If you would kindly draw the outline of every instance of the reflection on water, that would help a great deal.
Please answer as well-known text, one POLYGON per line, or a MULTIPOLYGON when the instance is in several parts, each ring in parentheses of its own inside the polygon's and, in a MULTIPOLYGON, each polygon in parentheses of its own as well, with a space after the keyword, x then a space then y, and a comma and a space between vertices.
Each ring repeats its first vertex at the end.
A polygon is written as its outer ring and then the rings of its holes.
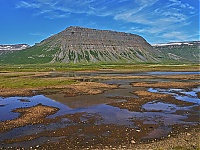
MULTIPOLYGON (((157 101, 152 101, 154 102, 150 102, 143 105, 143 109, 147 110, 148 111, 153 111, 151 110, 158 111, 162 111, 166 113, 169 112, 171 113, 176 112, 174 111, 181 109, 185 109, 180 107, 179 107, 174 104, 165 103, 157 101)), ((187 109, 188 109, 188 107, 184 108, 187 109)))
POLYGON ((200 87, 196 87, 198 88, 193 88, 193 89, 189 91, 184 89, 167 89, 153 88, 149 88, 148 91, 151 92, 159 93, 170 94, 174 96, 177 100, 181 100, 183 101, 195 103, 199 104, 200 103, 200 99, 198 97, 197 93, 200 92, 200 87))
POLYGON ((4 107, 1 107, 0 110, 1 114, 0 117, 0 121, 2 121, 14 119, 18 117, 19 115, 18 113, 12 112, 12 110, 18 108, 22 108, 34 106, 38 104, 42 104, 44 105, 56 107, 60 108, 60 111, 59 109, 58 113, 62 113, 72 109, 68 107, 68 106, 51 99, 48 98, 42 95, 35 95, 37 96, 29 97, 16 97, 0 98, 0 103, 4 105, 4 107), (22 101, 20 100, 25 99, 29 101, 22 101))
POLYGON ((148 74, 153 75, 196 75, 200 74, 200 72, 148 72, 148 74))
MULTIPOLYGON (((170 126, 174 124, 188 124, 187 122, 181 121, 188 116, 172 114, 176 110, 182 110, 189 109, 189 107, 178 107, 172 104, 166 104, 153 102, 152 104, 148 103, 143 106, 143 109, 147 109, 147 112, 132 112, 125 109, 119 109, 121 108, 111 106, 107 104, 100 104, 92 106, 86 107, 71 108, 61 103, 57 102, 42 95, 30 97, 15 97, 0 99, 8 105, 0 108, 0 112, 4 114, 0 116, 1 121, 8 119, 13 119, 18 117, 18 113, 11 112, 12 108, 24 107, 28 107, 33 106, 39 103, 44 105, 53 106, 61 109, 55 114, 50 116, 50 119, 60 115, 70 114, 74 114, 83 112, 87 112, 87 114, 97 116, 101 119, 96 120, 94 124, 98 126, 99 125, 111 125, 113 124, 121 126, 125 126, 131 128, 139 128, 135 124, 134 120, 142 120, 144 124, 161 124, 165 126, 170 126), (18 100, 23 98, 27 99, 31 102, 22 102, 18 100), (10 105, 10 99, 16 105, 10 105), (156 112, 150 110, 154 110, 163 110, 156 112)), ((70 119, 64 118, 59 122, 53 123, 46 125, 28 125, 24 127, 17 128, 7 132, 0 134, 0 141, 4 140, 11 137, 14 138, 21 136, 31 135, 36 133, 38 134, 45 131, 49 131, 61 128, 68 126, 75 125, 70 119)), ((151 133, 146 137, 143 138, 148 138, 152 136, 154 138, 169 134, 165 132, 163 134, 155 135, 151 133)), ((26 145, 30 146, 34 143, 29 141, 21 144, 24 146, 26 145)), ((50 138, 43 138, 44 141, 50 140, 54 141, 54 137, 50 138)), ((88 122, 86 117, 82 116, 82 121, 88 122)), ((38 139, 35 141, 33 141, 38 143, 38 139)))
MULTIPOLYGON (((154 124, 159 126, 147 134, 145 134, 140 138, 143 139, 158 138, 162 136, 167 136, 168 133, 171 132, 171 126, 175 124, 194 124, 198 122, 188 122, 183 120, 188 117, 191 109, 193 114, 195 113, 198 114, 198 111, 192 110, 194 106, 198 106, 200 101, 198 97, 197 93, 200 92, 200 87, 194 88, 190 91, 183 89, 169 89, 151 88, 147 89, 142 87, 132 87, 131 83, 141 81, 149 81, 153 82, 163 80, 161 79, 130 79, 132 80, 124 79, 114 79, 110 80, 100 81, 109 84, 120 84, 119 89, 115 89, 107 91, 101 94, 95 95, 81 95, 74 97, 65 97, 64 95, 60 94, 38 95, 30 97, 16 97, 0 98, 0 121, 10 120, 19 117, 19 113, 12 112, 13 109, 24 107, 30 107, 39 104, 56 107, 60 109, 57 113, 50 116, 47 118, 54 118, 61 115, 81 113, 86 113, 86 116, 82 115, 80 120, 87 123, 87 119, 94 116, 97 118, 94 122, 94 125, 114 125, 123 126, 136 129, 139 128, 136 123, 139 119, 144 125, 150 124, 148 125, 154 124), (148 90, 149 92, 164 93, 173 95, 176 99, 188 102, 195 103, 191 106, 178 106, 172 103, 165 103, 158 100, 154 100, 145 104, 141 107, 143 111, 139 112, 129 111, 125 109, 121 109, 117 107, 110 106, 109 103, 121 101, 125 101, 123 98, 127 97, 132 98, 139 98, 131 92, 142 89, 143 90, 148 90), (174 112, 180 111, 184 111, 188 109, 189 114, 177 114, 174 112), (120 97, 117 100, 116 97, 120 97)), ((31 135, 37 133, 37 134, 44 131, 50 131, 61 128, 69 126, 76 125, 76 123, 71 120, 67 118, 63 118, 60 122, 57 122, 45 125, 40 124, 36 125, 28 125, 24 127, 16 128, 4 133, 0 133, 0 141, 11 138, 16 138, 20 136, 31 135)), ((39 143, 57 141, 65 137, 41 137, 36 140, 18 143, 15 143, 11 146, 30 146, 39 143)), ((159 75, 164 74, 176 74, 173 72, 155 72, 151 73, 139 73, 144 75, 149 74, 155 74, 159 75)), ((199 72, 180 72, 177 74, 196 74, 199 72)), ((119 73, 113 74, 105 73, 103 75, 118 75, 122 76, 127 74, 119 73)), ((78 74, 68 74, 68 76, 75 76, 78 74)), ((53 77, 57 76, 59 75, 51 73, 53 77)), ((100 75, 97 73, 92 75, 95 76, 100 75)), ((91 75, 82 73, 81 75, 91 75)), ((139 75, 137 74, 129 73, 132 75, 139 75)), ((59 76, 64 76, 61 73, 59 76)), ((170 80, 164 79, 168 82, 170 80)), ((87 134, 82 136, 88 136, 87 134)))
POLYGON ((115 72, 85 72, 87 73, 81 72, 67 72, 63 73, 62 71, 62 73, 58 72, 53 72, 48 75, 44 76, 45 77, 74 77, 89 76, 89 77, 96 76, 109 76, 107 77, 112 76, 130 76, 147 75, 187 75, 194 74, 192 75, 200 74, 200 72, 124 72, 126 73, 122 72, 117 72, 117 71, 115 72))

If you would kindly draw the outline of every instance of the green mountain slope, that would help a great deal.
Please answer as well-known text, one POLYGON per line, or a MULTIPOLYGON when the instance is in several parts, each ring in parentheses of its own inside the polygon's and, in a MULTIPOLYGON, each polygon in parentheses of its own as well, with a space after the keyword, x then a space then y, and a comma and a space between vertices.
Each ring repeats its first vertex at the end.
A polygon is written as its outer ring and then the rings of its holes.
POLYGON ((200 59, 200 41, 191 41, 189 42, 179 42, 171 43, 161 44, 157 44, 153 46, 155 50, 157 50, 161 55, 163 59, 164 62, 165 60, 169 61, 186 62, 199 63, 200 59))
POLYGON ((11 53, 7 53, 3 55, 0 56, 0 63, 7 64, 33 64, 46 63, 51 61, 57 51, 57 49, 53 49, 50 51, 48 51, 46 50, 48 46, 46 45, 43 45, 39 46, 35 46, 28 48, 24 50, 16 51, 11 53))

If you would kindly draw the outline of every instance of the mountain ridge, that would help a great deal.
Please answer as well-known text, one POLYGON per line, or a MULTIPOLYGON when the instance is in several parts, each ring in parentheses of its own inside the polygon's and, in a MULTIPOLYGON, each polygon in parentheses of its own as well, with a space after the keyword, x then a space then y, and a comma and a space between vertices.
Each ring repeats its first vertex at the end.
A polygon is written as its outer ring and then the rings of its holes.
MULTIPOLYGON (((157 62, 160 60, 156 57, 158 53, 152 47, 145 39, 140 36, 134 34, 107 30, 101 30, 79 27, 74 27, 72 26, 58 33, 25 50, 18 52, 22 54, 14 54, 19 55, 15 58, 19 59, 12 62, 15 63, 19 62, 24 63, 45 63, 52 62, 50 63, 59 62, 65 63, 100 62, 157 62), (19 56, 21 55, 23 58, 19 56), (29 53, 30 55, 26 54, 29 53)), ((1 62, 4 62, 3 58, 1 62)))
POLYGON ((31 47, 21 50, 8 52, 0 55, 1 58, 0 63, 21 64, 51 63, 57 63, 55 62, 66 63, 118 63, 122 62, 135 63, 142 63, 140 62, 149 63, 177 62, 199 62, 200 53, 199 51, 200 45, 200 41, 178 42, 174 42, 151 45, 142 37, 138 35, 129 33, 112 31, 108 30, 102 30, 86 28, 74 26, 71 26, 56 34, 45 39, 31 47))

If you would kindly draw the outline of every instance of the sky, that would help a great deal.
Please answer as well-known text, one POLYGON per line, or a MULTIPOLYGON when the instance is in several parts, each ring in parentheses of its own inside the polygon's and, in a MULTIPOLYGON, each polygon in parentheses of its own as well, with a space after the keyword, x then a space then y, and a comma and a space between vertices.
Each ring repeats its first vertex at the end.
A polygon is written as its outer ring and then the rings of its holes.
POLYGON ((169 42, 190 41, 199 40, 199 6, 200 0, 0 0, 0 44, 16 44, 23 43, 33 45, 65 29, 70 26, 77 26, 105 30, 110 30, 137 34, 143 37, 151 44, 164 43, 169 42))

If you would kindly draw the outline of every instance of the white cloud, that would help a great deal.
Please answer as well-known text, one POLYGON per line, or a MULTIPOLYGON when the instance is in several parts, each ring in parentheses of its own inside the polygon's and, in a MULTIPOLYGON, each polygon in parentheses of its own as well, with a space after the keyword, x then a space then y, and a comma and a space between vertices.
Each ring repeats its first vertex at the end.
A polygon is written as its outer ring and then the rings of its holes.
POLYGON ((187 4, 182 4, 181 1, 177 0, 169 0, 171 3, 160 5, 160 8, 155 8, 151 5, 158 4, 159 1, 155 0, 151 0, 150 2, 146 0, 136 0, 138 4, 140 2, 141 5, 137 8, 130 10, 128 10, 122 13, 116 15, 113 17, 117 20, 123 20, 134 23, 139 23, 147 25, 155 25, 158 21, 169 22, 173 23, 176 22, 181 22, 187 20, 187 16, 190 11, 194 9, 194 7, 193 7, 186 3, 187 4), (188 7, 184 7, 185 9, 183 10, 182 5, 186 6, 188 7), (173 5, 177 5, 176 7, 173 5))
POLYGON ((187 3, 184 3, 180 0, 108 0, 75 0, 77 1, 71 0, 32 0, 28 1, 21 1, 17 4, 17 8, 38 9, 38 13, 33 15, 43 15, 47 18, 51 19, 58 18, 64 18, 68 17, 72 14, 83 14, 103 17, 108 16, 112 17, 115 21, 123 21, 126 23, 130 23, 134 26, 139 26, 130 29, 131 32, 152 34, 155 36, 160 36, 164 38, 173 38, 169 35, 174 35, 176 39, 186 38, 186 32, 180 31, 179 27, 191 25, 189 19, 192 15, 196 15, 197 11, 195 8, 187 3), (166 34, 170 32, 172 34, 166 34))
POLYGON ((39 36, 43 37, 46 36, 42 33, 30 33, 30 35, 35 36, 39 36))
POLYGON ((170 0, 167 4, 157 6, 161 8, 155 8, 153 4, 159 4, 161 0, 121 0, 117 1, 113 0, 108 1, 104 0, 98 1, 100 0, 75 0, 77 1, 71 0, 66 1, 60 0, 30 0, 29 2, 21 1, 17 4, 17 8, 26 8, 39 9, 37 15, 44 14, 51 16, 54 12, 57 16, 61 16, 64 14, 86 14, 100 16, 112 16, 116 20, 123 20, 128 22, 146 24, 152 24, 156 21, 162 19, 166 17, 180 21, 181 20, 185 20, 185 16, 184 13, 180 12, 180 9, 187 9, 194 10, 194 8, 187 3, 183 3, 179 0, 170 0), (124 5, 120 5, 121 2, 124 5))
POLYGON ((184 32, 174 31, 169 33, 164 33, 162 36, 162 38, 165 38, 169 40, 170 41, 188 41, 188 39, 193 40, 197 40, 193 37, 195 37, 199 35, 196 33, 188 34, 184 32))
POLYGON ((161 36, 164 38, 172 39, 176 39, 183 40, 187 38, 187 35, 182 33, 183 32, 174 31, 169 33, 165 33, 161 36))
MULTIPOLYGON (((33 1, 28 1, 30 2, 21 1, 17 4, 17 8, 30 8, 34 9, 35 8, 40 10, 40 12, 35 15, 45 14, 50 18, 52 18, 62 16, 64 17, 65 15, 62 14, 68 14, 65 16, 67 17, 69 13, 70 14, 74 14, 72 13, 79 14, 85 14, 101 16, 107 16, 112 14, 112 10, 111 12, 110 9, 105 6, 111 2, 103 0, 102 1, 92 0, 84 0, 86 1, 78 0, 74 1, 74 0, 63 1, 63 0, 37 0, 33 1), (59 12, 60 14, 57 13, 59 12)), ((125 1, 127 0, 123 0, 125 1)))
POLYGON ((147 3, 145 6, 145 1, 142 2, 144 2, 144 6, 140 11, 132 10, 132 13, 129 11, 124 12, 115 16, 116 21, 117 20, 122 20, 133 23, 138 24, 136 28, 134 26, 130 31, 130 32, 141 33, 139 34, 147 35, 151 35, 165 39, 172 40, 187 40, 192 37, 187 35, 192 34, 188 32, 186 27, 184 30, 180 28, 185 27, 191 24, 190 17, 193 17, 191 16, 197 13, 197 10, 193 7, 191 6, 187 3, 183 3, 179 0, 169 0, 168 2, 163 4, 159 1, 155 1, 148 5, 147 3), (155 4, 158 7, 154 8, 155 4))
POLYGON ((19 1, 21 2, 17 4, 17 8, 23 8, 21 7, 26 8, 40 8, 40 5, 39 4, 24 2, 26 1, 19 1))

